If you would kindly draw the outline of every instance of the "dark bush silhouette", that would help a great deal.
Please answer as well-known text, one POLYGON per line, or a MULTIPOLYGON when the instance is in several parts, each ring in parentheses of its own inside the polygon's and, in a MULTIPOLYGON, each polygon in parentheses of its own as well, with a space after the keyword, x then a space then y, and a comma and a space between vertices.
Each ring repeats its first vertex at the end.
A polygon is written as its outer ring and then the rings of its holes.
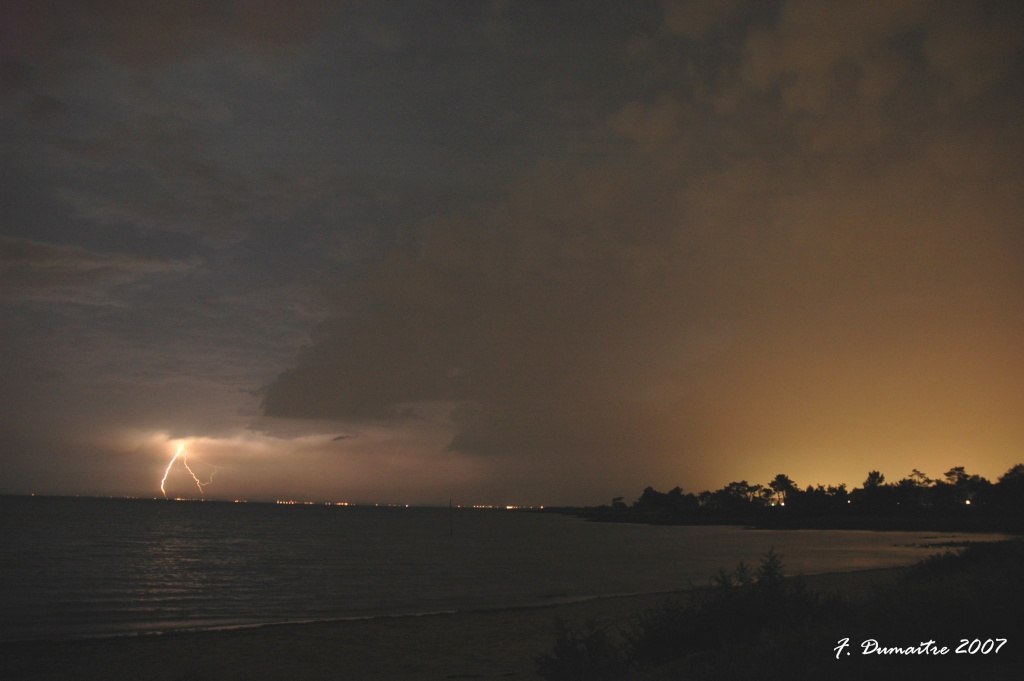
POLYGON ((542 678, 554 681, 608 681, 619 678, 629 667, 621 645, 613 640, 606 629, 599 628, 592 622, 583 630, 575 630, 562 621, 557 621, 556 626, 558 631, 556 640, 551 653, 537 657, 538 673, 542 678))
POLYGON ((1024 542, 1018 541, 972 544, 961 551, 927 559, 907 571, 900 579, 874 587, 866 594, 820 596, 807 591, 799 580, 784 579, 781 558, 770 551, 753 573, 742 563, 733 571, 721 570, 708 590, 694 592, 692 600, 663 600, 659 606, 637 617, 632 628, 625 633, 592 628, 579 633, 563 627, 551 653, 538 659, 538 670, 544 679, 624 679, 633 670, 658 670, 653 678, 704 679, 774 678, 842 680, 927 678, 1018 679, 1023 657, 1015 644, 1024 632, 1020 614, 1024 608, 1024 582, 1018 578, 1024 565, 1024 542), (889 645, 911 646, 928 639, 955 647, 963 637, 1008 638, 1007 648, 997 655, 897 656, 864 656, 857 648, 870 637, 889 645), (844 637, 855 647, 851 655, 838 660, 834 649, 844 637))
POLYGON ((585 631, 575 631, 560 623, 559 634, 551 653, 537 659, 539 675, 549 681, 575 679, 616 679, 629 668, 649 669, 689 655, 719 651, 733 647, 752 645, 764 628, 790 625, 803 621, 816 611, 818 598, 804 590, 802 581, 784 578, 781 556, 770 550, 753 573, 742 562, 731 572, 722 569, 708 589, 695 591, 689 604, 667 598, 655 608, 638 616, 630 630, 615 638, 607 631, 590 626, 585 631))

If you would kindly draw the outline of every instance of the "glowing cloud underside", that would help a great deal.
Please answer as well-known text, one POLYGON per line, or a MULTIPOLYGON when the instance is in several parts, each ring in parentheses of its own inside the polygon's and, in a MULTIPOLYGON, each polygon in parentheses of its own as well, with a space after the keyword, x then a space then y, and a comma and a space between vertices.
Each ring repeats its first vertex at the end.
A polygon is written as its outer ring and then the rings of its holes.
POLYGON ((196 484, 201 496, 205 496, 203 488, 212 483, 214 476, 219 468, 214 466, 209 479, 205 483, 200 480, 189 466, 187 460, 187 452, 184 445, 180 445, 167 467, 160 483, 160 488, 164 498, 167 498, 165 487, 166 480, 175 462, 180 457, 183 466, 189 473, 196 484))

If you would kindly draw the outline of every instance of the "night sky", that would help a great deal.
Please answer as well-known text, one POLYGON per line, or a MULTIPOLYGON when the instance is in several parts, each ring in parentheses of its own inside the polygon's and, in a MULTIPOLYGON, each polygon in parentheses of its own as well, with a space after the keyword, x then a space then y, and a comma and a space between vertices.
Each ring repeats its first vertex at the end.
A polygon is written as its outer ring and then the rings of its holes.
MULTIPOLYGON (((120 1, 36 0, 0 3, 0 492, 160 496, 160 476, 181 444, 210 498, 307 499, 360 502, 542 504, 599 503, 652 486, 697 492, 741 479, 764 484, 781 471, 800 484, 860 484, 873 468, 895 481, 917 468, 936 478, 956 464, 994 480, 1024 456, 1024 2, 928 0, 616 2, 525 0, 486 2, 120 1)), ((175 466, 166 480, 170 496, 199 496, 185 469, 175 466)))

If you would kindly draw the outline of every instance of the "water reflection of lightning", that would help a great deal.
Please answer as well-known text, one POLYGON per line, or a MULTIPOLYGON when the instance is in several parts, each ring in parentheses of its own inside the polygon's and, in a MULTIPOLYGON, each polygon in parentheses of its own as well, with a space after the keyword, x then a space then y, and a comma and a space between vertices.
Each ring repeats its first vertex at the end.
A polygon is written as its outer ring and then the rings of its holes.
POLYGON ((174 456, 173 456, 166 469, 160 484, 160 489, 165 499, 167 496, 165 485, 167 478, 175 462, 180 456, 183 467, 190 475, 196 484, 201 496, 205 496, 203 488, 212 483, 214 477, 219 468, 210 464, 206 464, 212 466, 213 470, 209 478, 205 483, 201 481, 188 464, 187 459, 187 452, 184 445, 180 445, 174 456))

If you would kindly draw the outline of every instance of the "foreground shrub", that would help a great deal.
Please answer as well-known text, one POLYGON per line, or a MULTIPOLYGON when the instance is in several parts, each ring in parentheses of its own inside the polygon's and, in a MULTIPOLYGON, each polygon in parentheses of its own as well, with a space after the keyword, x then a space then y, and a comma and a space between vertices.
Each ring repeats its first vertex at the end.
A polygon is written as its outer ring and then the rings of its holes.
POLYGON ((695 591, 689 601, 666 600, 636 618, 628 631, 611 636, 607 630, 573 631, 564 626, 551 654, 539 659, 541 676, 547 680, 624 678, 631 670, 654 670, 651 678, 695 681, 717 679, 766 678, 886 681, 912 678, 998 680, 1019 678, 1024 665, 1024 617, 1024 541, 969 545, 964 551, 931 558, 906 571, 900 579, 877 585, 859 596, 835 594, 821 596, 808 592, 800 579, 784 579, 781 559, 771 551, 752 574, 742 563, 733 572, 721 571, 709 589, 695 591), (940 656, 861 654, 861 642, 874 638, 886 646, 914 646, 929 639, 952 650, 964 640, 1008 640, 999 654, 951 654, 940 656), (838 642, 849 641, 848 654, 835 653, 838 642))
POLYGON ((538 673, 541 677, 550 681, 609 681, 619 678, 628 670, 629 664, 626 659, 622 644, 612 638, 607 628, 599 628, 592 622, 582 631, 571 628, 564 622, 557 621, 558 634, 551 653, 537 657, 538 673))
POLYGON ((694 591, 691 602, 685 604, 675 600, 665 600, 655 608, 638 616, 629 631, 619 637, 610 637, 607 631, 590 627, 582 632, 572 630, 561 623, 558 637, 551 653, 538 658, 538 673, 549 681, 616 678, 629 669, 649 669, 693 654, 717 651, 753 644, 764 627, 803 621, 814 614, 818 599, 807 593, 799 580, 784 579, 782 558, 772 550, 765 554, 752 576, 746 564, 741 563, 731 572, 724 570, 717 575, 711 589, 694 591))

